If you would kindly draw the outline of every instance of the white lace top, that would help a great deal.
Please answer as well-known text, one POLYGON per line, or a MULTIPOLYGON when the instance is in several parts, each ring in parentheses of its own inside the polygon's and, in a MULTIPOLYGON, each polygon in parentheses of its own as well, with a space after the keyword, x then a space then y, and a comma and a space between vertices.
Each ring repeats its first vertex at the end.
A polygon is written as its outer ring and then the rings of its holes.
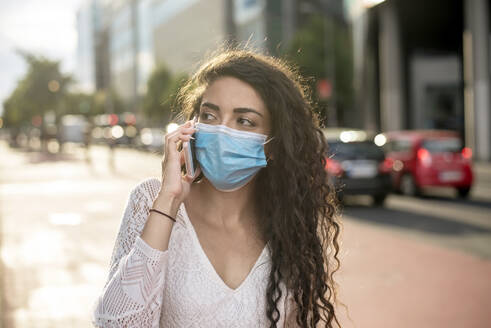
MULTIPOLYGON (((160 189, 160 181, 154 177, 138 184, 131 193, 127 204, 112 255, 109 277, 101 294, 95 303, 92 322, 97 327, 243 327, 270 327, 265 313, 266 307, 266 291, 270 267, 270 255, 267 247, 263 250, 249 274, 239 287, 234 290, 227 286, 216 272, 202 249, 194 229, 187 215, 184 205, 180 207, 171 233, 168 250, 162 252, 149 246, 140 236, 152 205, 160 189)), ((285 287, 281 286, 282 294, 278 327, 286 327, 285 315, 289 313, 289 305, 292 301, 291 297, 287 297, 285 287)))

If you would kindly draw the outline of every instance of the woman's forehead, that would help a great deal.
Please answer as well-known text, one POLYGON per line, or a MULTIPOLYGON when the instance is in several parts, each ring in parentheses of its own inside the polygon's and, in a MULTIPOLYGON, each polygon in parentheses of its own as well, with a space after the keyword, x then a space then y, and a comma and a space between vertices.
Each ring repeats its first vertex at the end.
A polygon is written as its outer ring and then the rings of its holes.
POLYGON ((266 107, 261 97, 255 89, 247 83, 233 77, 222 77, 211 83, 205 90, 201 100, 201 104, 208 102, 225 109, 231 109, 241 107, 252 108, 265 115, 267 114, 266 107))

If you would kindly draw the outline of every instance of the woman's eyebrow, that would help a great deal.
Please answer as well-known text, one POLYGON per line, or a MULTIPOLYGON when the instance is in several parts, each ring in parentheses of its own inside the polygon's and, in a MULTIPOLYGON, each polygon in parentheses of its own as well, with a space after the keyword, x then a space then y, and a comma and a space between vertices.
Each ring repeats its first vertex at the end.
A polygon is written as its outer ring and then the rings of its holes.
MULTIPOLYGON (((245 107, 237 107, 239 108, 234 108, 233 111, 235 113, 247 113, 249 112, 254 113, 262 117, 263 117, 263 114, 254 109, 245 107)), ((220 111, 220 107, 219 106, 209 102, 205 102, 201 104, 201 107, 207 107, 211 109, 216 111, 220 111)))
POLYGON ((213 110, 218 111, 220 110, 219 106, 208 102, 205 102, 201 104, 201 107, 207 107, 213 110))
POLYGON ((237 108, 234 108, 233 112, 234 111, 236 113, 244 113, 251 112, 256 114, 262 117, 264 116, 259 112, 251 108, 241 107, 237 108))

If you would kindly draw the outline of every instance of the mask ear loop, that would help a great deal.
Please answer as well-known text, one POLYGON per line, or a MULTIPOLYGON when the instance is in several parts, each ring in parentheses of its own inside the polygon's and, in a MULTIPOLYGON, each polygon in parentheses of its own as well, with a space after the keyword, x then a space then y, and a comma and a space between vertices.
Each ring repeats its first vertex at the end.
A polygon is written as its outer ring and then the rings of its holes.
MULTIPOLYGON (((270 141, 274 139, 274 137, 271 137, 270 139, 263 143, 263 146, 270 142, 270 141)), ((268 164, 271 159, 269 156, 267 159, 266 157, 266 161, 268 164)))

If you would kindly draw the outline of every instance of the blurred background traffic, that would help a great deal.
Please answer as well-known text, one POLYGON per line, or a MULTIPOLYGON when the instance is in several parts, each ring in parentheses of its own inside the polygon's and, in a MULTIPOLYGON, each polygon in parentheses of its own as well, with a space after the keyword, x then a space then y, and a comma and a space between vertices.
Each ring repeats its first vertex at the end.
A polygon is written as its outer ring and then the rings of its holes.
POLYGON ((2 62, 1 119, 2 133, 12 146, 41 148, 52 151, 56 146, 48 147, 50 140, 56 140, 61 148, 64 142, 101 142, 143 147, 154 144, 149 140, 161 139, 154 128, 165 131, 173 116, 175 95, 180 85, 210 51, 224 44, 248 45, 258 50, 282 57, 297 65, 312 89, 323 126, 358 128, 376 132, 410 129, 447 129, 457 131, 464 145, 471 150, 475 159, 486 161, 491 159, 489 76, 489 7, 487 1, 452 1, 308 0, 263 1, 258 0, 170 1, 71 1, 57 9, 53 1, 46 8, 35 1, 2 5, 2 62))
POLYGON ((342 319, 345 327, 490 327, 491 321, 491 218, 491 99, 490 0, 58 0, 0 1, 0 245, 2 250, 0 324, 6 327, 87 327, 90 323, 90 306, 104 284, 109 259, 127 196, 133 185, 147 176, 159 176, 164 135, 177 126, 176 92, 186 79, 212 51, 225 45, 248 47, 283 58, 297 66, 312 91, 312 100, 330 147, 325 168, 342 204, 345 242, 340 280, 342 299, 351 312, 342 319))

